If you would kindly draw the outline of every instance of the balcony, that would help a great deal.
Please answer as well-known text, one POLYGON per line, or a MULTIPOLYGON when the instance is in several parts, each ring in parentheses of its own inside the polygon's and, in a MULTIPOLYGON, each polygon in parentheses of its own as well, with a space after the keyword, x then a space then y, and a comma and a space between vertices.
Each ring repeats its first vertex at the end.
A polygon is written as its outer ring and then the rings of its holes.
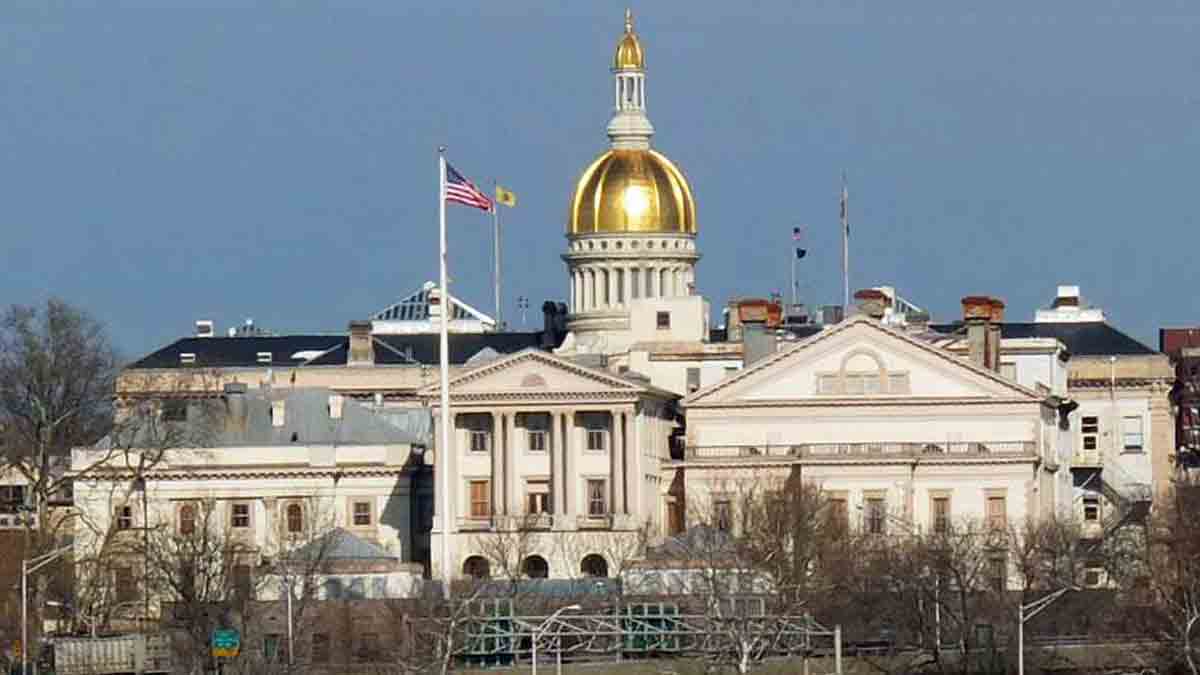
POLYGON ((1000 456, 1009 457, 1036 456, 1036 443, 1031 441, 940 442, 923 442, 824 443, 703 446, 689 446, 685 456, 687 461, 768 460, 786 461, 799 459, 814 460, 865 459, 880 458, 975 458, 1000 456))

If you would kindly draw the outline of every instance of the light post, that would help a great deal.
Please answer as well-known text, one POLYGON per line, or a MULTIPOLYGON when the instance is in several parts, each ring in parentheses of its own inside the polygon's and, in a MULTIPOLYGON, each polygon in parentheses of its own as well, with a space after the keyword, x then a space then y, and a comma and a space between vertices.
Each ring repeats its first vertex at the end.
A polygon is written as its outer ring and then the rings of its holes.
POLYGON ((28 654, 29 650, 28 637, 28 576, 72 550, 74 545, 67 545, 33 558, 23 558, 21 565, 21 629, 22 633, 21 644, 21 675, 28 675, 28 654))
MULTIPOLYGON (((534 632, 532 642, 531 665, 531 675, 536 675, 538 663, 537 650, 538 640, 545 631, 561 613, 568 611, 577 611, 581 609, 580 604, 573 604, 558 609, 543 621, 534 632)), ((558 668, 561 673, 561 657, 558 663, 558 668)), ((561 644, 560 646, 560 658, 561 656, 561 644)))
POLYGON ((1067 592, 1081 590, 1076 586, 1068 586, 1055 591, 1029 603, 1020 605, 1019 612, 1018 643, 1018 675, 1024 675, 1024 624, 1044 610, 1067 592))

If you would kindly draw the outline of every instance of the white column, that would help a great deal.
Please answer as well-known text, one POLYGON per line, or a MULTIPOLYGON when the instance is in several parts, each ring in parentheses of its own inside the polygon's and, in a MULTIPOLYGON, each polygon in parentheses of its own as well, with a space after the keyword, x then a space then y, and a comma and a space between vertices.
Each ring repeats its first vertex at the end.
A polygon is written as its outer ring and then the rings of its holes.
POLYGON ((516 427, 516 413, 512 412, 501 417, 505 420, 505 475, 508 510, 508 514, 514 516, 520 515, 523 511, 522 506, 523 491, 521 489, 521 478, 517 460, 519 445, 516 427))
POLYGON ((551 513, 556 516, 561 513, 561 506, 563 502, 562 481, 562 459, 565 445, 561 425, 560 414, 552 410, 549 414, 549 426, 547 437, 550 471, 551 513))
POLYGON ((569 272, 569 303, 570 311, 573 312, 577 311, 576 307, 575 278, 574 272, 573 270, 569 272))
POLYGON ((608 307, 616 307, 620 304, 617 292, 617 269, 613 266, 609 264, 606 268, 606 274, 608 278, 609 293, 608 298, 608 307))
POLYGON ((611 413, 611 430, 612 446, 610 450, 611 461, 612 513, 622 515, 628 512, 625 506, 626 501, 625 482, 625 462, 624 413, 614 409, 611 413))
POLYGON ((591 309, 592 301, 592 286, 590 282, 591 278, 590 268, 584 267, 580 271, 582 286, 582 311, 586 312, 591 309))
POLYGON ((499 419, 495 413, 489 414, 491 421, 491 445, 490 449, 491 469, 492 516, 500 516, 505 515, 504 482, 505 473, 503 461, 503 447, 499 419))
POLYGON ((577 458, 573 456, 576 448, 583 448, 579 441, 578 432, 575 419, 577 412, 573 409, 569 409, 565 415, 566 423, 566 437, 570 440, 565 444, 564 463, 564 514, 572 527, 578 515, 577 504, 577 491, 579 490, 578 475, 579 468, 577 458))

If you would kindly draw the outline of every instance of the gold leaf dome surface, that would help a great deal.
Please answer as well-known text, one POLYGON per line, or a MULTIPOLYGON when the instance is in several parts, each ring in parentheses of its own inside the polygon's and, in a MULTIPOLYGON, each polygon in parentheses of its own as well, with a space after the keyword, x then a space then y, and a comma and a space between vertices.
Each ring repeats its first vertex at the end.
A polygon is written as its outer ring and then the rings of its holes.
POLYGON ((625 31, 617 46, 614 56, 613 70, 645 70, 645 60, 643 48, 636 34, 633 29, 632 14, 630 10, 626 10, 625 31))
POLYGON ((695 234, 697 230, 693 195, 685 176, 667 157, 650 149, 611 149, 603 154, 585 169, 576 186, 569 215, 568 235, 600 233, 646 233, 695 234))

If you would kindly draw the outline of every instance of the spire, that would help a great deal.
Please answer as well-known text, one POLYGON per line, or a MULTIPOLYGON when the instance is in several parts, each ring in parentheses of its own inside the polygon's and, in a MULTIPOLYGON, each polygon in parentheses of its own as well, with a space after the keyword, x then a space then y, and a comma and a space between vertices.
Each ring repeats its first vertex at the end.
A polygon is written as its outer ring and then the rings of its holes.
POLYGON ((615 112, 606 130, 614 148, 631 149, 647 149, 650 145, 649 141, 654 132, 653 128, 646 114, 645 73, 645 61, 643 48, 637 35, 634 31, 632 10, 626 8, 624 31, 615 51, 612 71, 614 76, 615 112))

